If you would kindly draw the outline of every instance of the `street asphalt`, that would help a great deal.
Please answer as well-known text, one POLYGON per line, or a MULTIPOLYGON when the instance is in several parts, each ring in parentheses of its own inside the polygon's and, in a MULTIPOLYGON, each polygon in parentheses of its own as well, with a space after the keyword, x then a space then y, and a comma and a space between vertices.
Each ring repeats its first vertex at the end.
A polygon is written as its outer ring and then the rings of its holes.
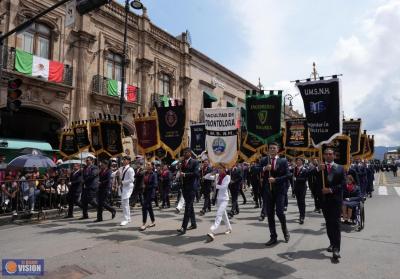
POLYGON ((1 258, 45 259, 45 276, 40 278, 163 278, 308 278, 329 278, 396 279, 400 278, 400 266, 398 262, 400 253, 400 178, 393 178, 392 173, 377 174, 374 196, 365 202, 366 224, 364 230, 358 232, 351 226, 342 225, 342 241, 341 258, 339 263, 331 262, 331 254, 325 251, 329 243, 325 231, 324 220, 321 214, 311 212, 313 208, 311 197, 307 195, 307 215, 304 226, 297 223, 298 215, 295 199, 290 198, 287 216, 291 238, 289 243, 285 243, 279 227, 277 229, 280 242, 274 247, 268 248, 263 244, 269 240, 268 223, 258 221, 259 209, 255 209, 248 190, 248 203, 240 206, 241 211, 232 221, 233 232, 229 235, 223 234, 225 228, 222 222, 221 232, 213 242, 207 242, 206 234, 215 217, 215 209, 201 218, 198 214, 202 201, 195 206, 198 229, 189 231, 183 236, 177 236, 176 229, 180 228, 183 213, 176 214, 173 208, 163 210, 155 209, 156 226, 143 232, 137 230, 141 223, 141 208, 135 208, 132 215, 133 222, 124 228, 119 226, 120 212, 113 221, 108 212, 104 213, 104 223, 93 223, 95 212, 91 213, 91 220, 65 219, 55 219, 42 221, 38 223, 13 224, 0 226, 0 252, 1 258))

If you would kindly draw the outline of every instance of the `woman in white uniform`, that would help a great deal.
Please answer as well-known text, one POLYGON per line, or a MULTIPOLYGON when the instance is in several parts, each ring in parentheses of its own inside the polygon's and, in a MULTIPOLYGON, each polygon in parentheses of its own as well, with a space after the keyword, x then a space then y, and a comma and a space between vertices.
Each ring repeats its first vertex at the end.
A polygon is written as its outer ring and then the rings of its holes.
POLYGON ((233 231, 226 211, 229 201, 229 197, 228 188, 231 178, 226 172, 225 166, 221 164, 218 167, 218 174, 216 177, 216 189, 218 190, 217 199, 217 211, 215 220, 214 224, 210 227, 210 231, 207 235, 210 241, 214 240, 216 231, 220 225, 222 218, 224 222, 227 229, 225 234, 229 234, 233 231))
POLYGON ((129 199, 132 193, 134 186, 134 177, 135 173, 133 169, 130 165, 131 160, 130 156, 124 156, 122 160, 123 165, 120 169, 119 174, 120 172, 121 188, 121 205, 123 212, 123 219, 119 225, 124 226, 131 222, 130 210, 129 199))

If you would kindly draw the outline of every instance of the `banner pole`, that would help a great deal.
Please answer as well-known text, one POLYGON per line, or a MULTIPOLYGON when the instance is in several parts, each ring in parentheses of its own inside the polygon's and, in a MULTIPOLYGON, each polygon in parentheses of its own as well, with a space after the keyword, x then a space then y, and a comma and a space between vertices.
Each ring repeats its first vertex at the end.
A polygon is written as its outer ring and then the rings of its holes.
MULTIPOLYGON (((325 173, 323 169, 322 172, 322 187, 325 188, 326 188, 325 181, 325 173)), ((320 156, 319 156, 321 164, 322 164, 323 160, 322 155, 322 148, 321 146, 319 153, 320 156)))

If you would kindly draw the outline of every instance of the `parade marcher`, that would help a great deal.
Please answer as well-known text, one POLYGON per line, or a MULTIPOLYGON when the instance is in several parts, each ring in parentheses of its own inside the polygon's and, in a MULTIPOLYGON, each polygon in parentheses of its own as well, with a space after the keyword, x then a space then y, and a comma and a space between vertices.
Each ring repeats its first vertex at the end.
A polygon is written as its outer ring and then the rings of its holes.
POLYGON ((247 202, 247 200, 244 191, 246 188, 246 179, 248 171, 248 169, 243 163, 240 167, 239 165, 240 174, 242 179, 241 180, 240 188, 239 189, 239 193, 241 196, 243 200, 243 203, 241 204, 245 205, 247 202))
POLYGON ((372 165, 368 164, 367 165, 366 169, 367 173, 367 195, 368 193, 369 197, 372 197, 372 193, 374 190, 374 178, 375 180, 374 174, 374 170, 372 165))
POLYGON ((98 207, 96 199, 96 195, 98 190, 99 182, 99 171, 98 166, 94 165, 94 161, 95 157, 93 155, 89 155, 86 159, 86 165, 83 171, 83 186, 81 202, 82 204, 82 210, 83 214, 80 219, 89 219, 88 212, 88 206, 89 204, 96 208, 98 207))
POLYGON ((321 192, 321 188, 320 190, 321 184, 319 183, 318 164, 319 164, 317 159, 313 159, 311 164, 309 165, 309 169, 308 182, 310 190, 311 191, 314 202, 314 209, 313 211, 317 213, 321 213, 321 198, 322 200, 321 192))
POLYGON ((266 181, 263 186, 263 191, 265 196, 266 208, 270 233, 270 240, 264 245, 271 246, 277 243, 277 236, 275 224, 275 212, 281 224, 282 231, 286 242, 291 238, 286 224, 286 217, 284 211, 285 196, 287 192, 288 179, 290 179, 290 174, 286 158, 280 158, 278 155, 279 145, 274 142, 268 145, 269 161, 264 159, 262 164, 264 167, 264 178, 266 181))
POLYGON ((82 187, 83 179, 82 172, 80 164, 73 164, 73 169, 70 175, 69 179, 69 183, 68 202, 68 213, 66 217, 64 218, 73 218, 73 209, 74 205, 79 205, 77 206, 82 207, 81 203, 81 199, 82 187))
POLYGON ((135 171, 134 182, 134 187, 132 197, 132 206, 134 207, 136 202, 139 201, 140 205, 143 206, 143 185, 144 181, 143 180, 145 171, 142 165, 143 164, 139 164, 135 171))
POLYGON ((229 187, 232 199, 231 210, 228 215, 231 218, 235 215, 239 214, 238 196, 239 196, 240 189, 242 182, 242 178, 241 171, 238 166, 239 165, 237 165, 232 168, 230 174, 231 179, 229 187))
MULTIPOLYGON (((340 256, 340 245, 341 241, 340 222, 343 193, 343 189, 346 185, 345 172, 343 166, 339 165, 334 162, 335 154, 333 149, 327 148, 324 152, 324 163, 320 164, 320 173, 324 175, 325 187, 322 187, 321 191, 323 196, 322 201, 322 209, 326 224, 327 235, 330 241, 330 245, 326 250, 333 253, 333 258, 337 260, 340 256)), ((320 180, 322 184, 322 175, 320 180)))
POLYGON ((253 208, 258 208, 263 205, 262 204, 261 195, 261 174, 262 170, 260 166, 258 161, 256 162, 251 164, 249 171, 249 179, 252 186, 253 196, 254 201, 255 203, 255 207, 253 208))
POLYGON ((103 210, 104 208, 108 210, 111 214, 112 215, 112 219, 114 219, 116 214, 116 210, 108 204, 108 196, 109 196, 111 192, 112 178, 112 171, 109 167, 109 162, 108 160, 104 160, 100 162, 99 184, 99 189, 97 195, 98 199, 97 218, 94 222, 99 222, 103 221, 103 215, 102 217, 103 210))
POLYGON ((112 158, 110 159, 111 163, 111 169, 112 173, 111 176, 112 182, 112 186, 111 203, 114 203, 114 201, 119 199, 121 195, 120 188, 120 180, 118 164, 116 159, 114 158, 112 158))
POLYGON ((303 224, 304 223, 305 215, 305 211, 306 205, 305 200, 307 188, 306 182, 308 177, 308 170, 304 167, 302 158, 297 158, 296 161, 296 167, 294 168, 293 181, 293 185, 292 185, 296 198, 300 216, 299 219, 299 224, 303 224))
POLYGON ((193 205, 196 193, 196 181, 199 177, 199 173, 198 160, 191 158, 191 152, 190 148, 185 148, 183 151, 184 156, 184 160, 182 163, 181 171, 182 179, 182 191, 185 202, 185 211, 183 220, 182 225, 180 229, 178 229, 178 233, 182 235, 186 233, 186 230, 196 229, 197 227, 193 205), (187 226, 190 218, 191 225, 188 229, 187 226))
POLYGON ((162 198, 162 208, 170 208, 170 202, 169 195, 171 187, 171 183, 172 176, 170 170, 168 169, 168 165, 164 165, 162 171, 161 170, 160 180, 162 184, 161 191, 162 189, 162 194, 161 192, 162 198))
POLYGON ((152 201, 154 198, 155 193, 157 186, 158 181, 157 176, 154 171, 152 166, 151 163, 147 163, 146 166, 146 171, 144 174, 144 190, 143 194, 144 198, 142 210, 142 218, 143 224, 140 228, 141 232, 142 231, 146 230, 146 228, 153 227, 155 226, 155 219, 153 210, 152 205, 152 201), (147 214, 150 214, 151 224, 147 226, 147 214))
POLYGON ((346 178, 346 187, 344 187, 343 192, 343 202, 342 209, 343 223, 346 224, 351 224, 350 220, 351 220, 353 212, 353 208, 357 206, 361 197, 359 186, 355 184, 355 181, 352 175, 347 175, 346 178))
POLYGON ((203 207, 200 212, 201 216, 205 214, 206 212, 210 212, 211 210, 211 197, 210 197, 212 190, 213 176, 211 175, 212 173, 212 169, 209 165, 209 164, 208 160, 204 160, 203 163, 200 173, 201 179, 200 177, 201 192, 203 195, 204 199, 204 203, 203 207))
POLYGON ((135 173, 132 167, 130 166, 131 158, 130 156, 125 156, 122 158, 122 162, 123 166, 120 169, 119 174, 120 172, 121 188, 121 205, 123 212, 123 218, 120 224, 122 226, 124 226, 131 222, 130 209, 129 199, 133 191, 134 185, 134 179, 135 173))
POLYGON ((225 234, 229 234, 233 231, 226 211, 227 205, 228 207, 229 197, 228 188, 230 180, 230 176, 226 172, 225 166, 221 164, 218 167, 218 174, 215 179, 216 181, 216 187, 218 190, 216 208, 217 206, 217 210, 216 217, 214 223, 210 228, 210 233, 207 234, 210 240, 214 240, 215 236, 215 233, 219 227, 222 219, 224 220, 225 225, 227 229, 225 234))

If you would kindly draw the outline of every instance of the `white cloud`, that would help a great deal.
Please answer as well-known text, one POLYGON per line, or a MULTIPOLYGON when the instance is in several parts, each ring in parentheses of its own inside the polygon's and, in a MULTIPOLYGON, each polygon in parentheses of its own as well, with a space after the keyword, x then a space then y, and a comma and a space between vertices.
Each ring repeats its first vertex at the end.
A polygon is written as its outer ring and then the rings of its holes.
MULTIPOLYGON (((312 62, 317 61, 318 70, 322 75, 343 73, 343 107, 347 118, 363 118, 363 127, 376 136, 377 145, 400 145, 400 62, 400 37, 397 32, 400 28, 400 0, 381 0, 373 10, 367 10, 372 6, 358 7, 361 3, 352 3, 345 1, 339 1, 338 5, 330 6, 325 2, 312 8, 289 1, 257 0, 248 0, 245 7, 237 5, 237 1, 229 0, 228 9, 235 14, 238 19, 236 28, 241 32, 248 47, 248 53, 241 53, 242 65, 236 71, 255 83, 259 76, 266 89, 284 89, 294 96, 297 92, 289 80, 310 76, 312 62), (358 12, 351 19, 347 10, 358 12), (348 13, 342 17, 343 12, 348 13)), ((301 98, 295 97, 294 102, 296 108, 303 110, 301 98)))

